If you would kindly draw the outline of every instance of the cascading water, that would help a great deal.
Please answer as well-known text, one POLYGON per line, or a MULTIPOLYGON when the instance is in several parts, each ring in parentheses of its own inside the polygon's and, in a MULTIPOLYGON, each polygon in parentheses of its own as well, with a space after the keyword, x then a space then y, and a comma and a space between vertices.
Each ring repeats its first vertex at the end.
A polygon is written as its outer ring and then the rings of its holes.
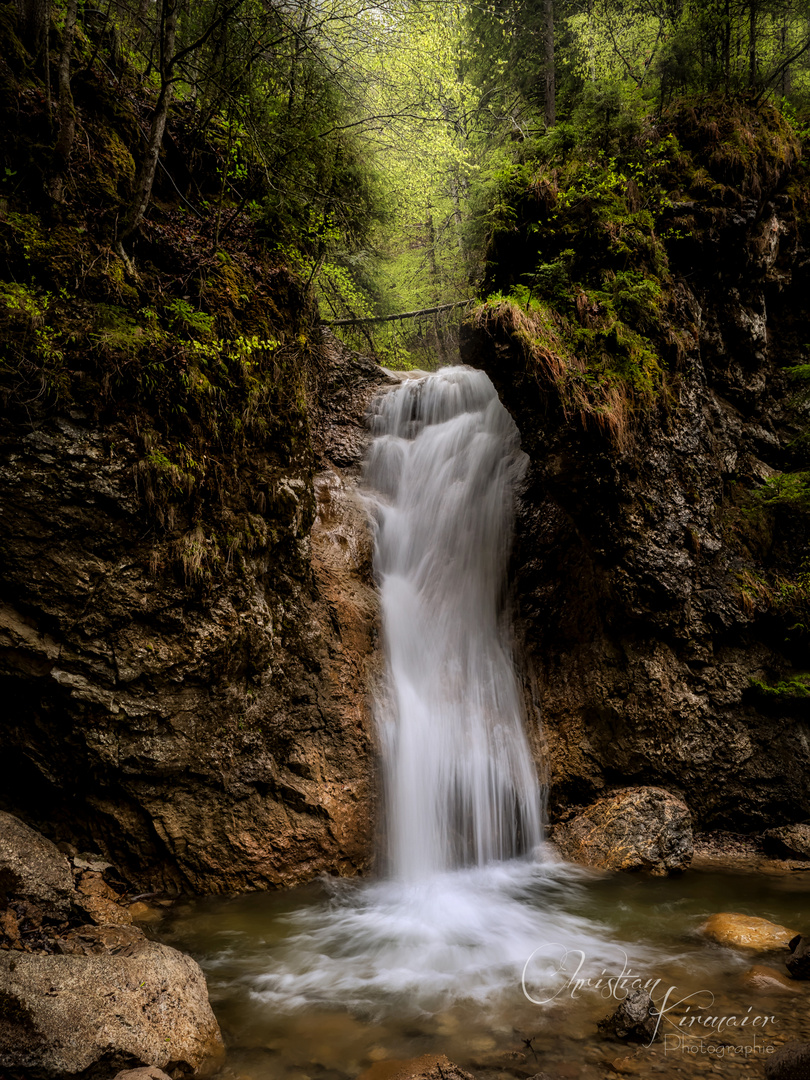
POLYGON ((375 569, 380 584, 388 674, 377 710, 384 758, 386 861, 380 881, 333 883, 330 904, 305 907, 284 919, 291 934, 256 958, 264 973, 250 976, 252 998, 280 1013, 304 1009, 344 1009, 381 1019, 435 1013, 461 1000, 489 1010, 519 1007, 522 966, 535 954, 534 973, 552 972, 565 949, 585 949, 594 962, 612 957, 605 930, 575 913, 588 872, 549 857, 542 843, 541 792, 527 742, 504 605, 506 569, 512 532, 514 485, 524 467, 517 430, 484 373, 457 367, 410 379, 376 401, 366 476, 376 529, 375 569))
POLYGON ((541 841, 540 792, 525 733, 507 626, 502 617, 507 562, 511 540, 515 480, 523 468, 517 431, 485 373, 455 366, 428 378, 406 379, 399 388, 379 398, 372 426, 375 435, 366 469, 377 519, 375 570, 379 579, 390 684, 379 718, 383 745, 388 851, 392 876, 412 882, 458 866, 481 866, 533 850, 541 841))

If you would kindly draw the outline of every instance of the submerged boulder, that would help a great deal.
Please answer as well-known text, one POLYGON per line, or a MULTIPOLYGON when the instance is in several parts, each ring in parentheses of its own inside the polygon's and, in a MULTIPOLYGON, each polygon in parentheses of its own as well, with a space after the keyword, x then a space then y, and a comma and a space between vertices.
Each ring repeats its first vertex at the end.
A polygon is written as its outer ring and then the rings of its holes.
POLYGON ((94 955, 50 955, 13 952, 0 953, 0 1070, 24 1070, 38 1076, 60 1078, 148 1066, 193 1073, 205 1072, 220 1061, 224 1052, 221 1034, 209 1003, 204 975, 193 959, 169 947, 151 942, 130 927, 131 939, 123 953, 94 955))
POLYGON ((576 817, 555 829, 552 840, 564 858, 574 862, 607 870, 646 871, 658 877, 684 870, 691 861, 694 852, 690 811, 684 803, 668 792, 660 788, 644 787, 625 790, 599 800, 576 817))
POLYGON ((762 918, 738 913, 718 913, 709 917, 700 929, 702 934, 719 944, 761 951, 777 949, 787 947, 796 936, 796 932, 762 918))

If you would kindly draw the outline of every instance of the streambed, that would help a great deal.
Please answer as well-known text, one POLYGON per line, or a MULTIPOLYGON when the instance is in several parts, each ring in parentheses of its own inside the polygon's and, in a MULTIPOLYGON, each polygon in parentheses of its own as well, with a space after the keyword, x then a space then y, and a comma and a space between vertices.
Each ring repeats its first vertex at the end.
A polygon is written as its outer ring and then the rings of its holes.
POLYGON ((229 1048, 226 1075, 241 1080, 348 1080, 370 1069, 375 1080, 386 1080, 393 1060, 440 1052, 479 1078, 509 1080, 538 1074, 586 1080, 619 1075, 763 1077, 766 1049, 794 1039, 810 1040, 810 983, 796 983, 792 991, 772 992, 751 983, 745 974, 756 964, 785 972, 781 956, 708 944, 697 930, 712 912, 733 911, 761 916, 805 932, 810 922, 810 871, 775 877, 692 872, 670 879, 595 874, 552 861, 533 867, 520 863, 442 876, 420 896, 395 883, 320 882, 287 892, 195 899, 176 906, 160 937, 194 955, 208 977, 211 998, 229 1048), (657 1004, 675 1005, 662 1023, 666 1039, 647 1049, 604 1039, 596 1027, 636 974, 651 986, 657 1004), (717 1031, 697 1020, 685 1028, 692 1016, 749 1017, 749 1024, 717 1031), (559 944, 572 950, 564 972, 554 977, 542 963, 545 956, 561 957, 559 944), (543 1005, 533 1004, 522 994, 521 971, 533 948, 542 950, 527 972, 527 989, 543 1005))

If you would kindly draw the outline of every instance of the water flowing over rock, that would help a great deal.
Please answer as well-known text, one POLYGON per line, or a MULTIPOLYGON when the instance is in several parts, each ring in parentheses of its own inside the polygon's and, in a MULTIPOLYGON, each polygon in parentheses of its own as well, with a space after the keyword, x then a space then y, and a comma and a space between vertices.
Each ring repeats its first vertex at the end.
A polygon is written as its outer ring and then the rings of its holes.
POLYGON ((572 861, 603 869, 629 871, 643 870, 657 876, 683 871, 691 861, 693 853, 691 814, 687 806, 668 792, 653 787, 626 790, 596 802, 571 820, 554 828, 552 840, 562 855, 572 861))
POLYGON ((461 368, 448 368, 429 378, 404 380, 400 388, 378 398, 372 426, 375 437, 365 473, 377 496, 374 501, 377 522, 375 569, 379 580, 387 658, 388 691, 378 708, 382 729, 386 826, 392 873, 412 881, 458 866, 479 866, 532 850, 541 840, 540 791, 524 730, 522 701, 511 656, 511 642, 503 620, 507 560, 511 542, 514 487, 523 466, 516 429, 485 374, 461 368))

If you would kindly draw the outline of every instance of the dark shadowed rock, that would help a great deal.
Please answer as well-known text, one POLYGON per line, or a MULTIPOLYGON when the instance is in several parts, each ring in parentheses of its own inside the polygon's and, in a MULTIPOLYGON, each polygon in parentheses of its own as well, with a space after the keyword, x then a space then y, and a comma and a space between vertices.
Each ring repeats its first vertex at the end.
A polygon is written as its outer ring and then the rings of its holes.
POLYGON ((603 869, 629 871, 643 870, 657 876, 681 871, 689 865, 693 852, 691 815, 687 806, 668 792, 657 788, 637 788, 623 791, 598 801, 572 820, 556 828, 551 838, 564 857, 572 861, 603 869))
MULTIPOLYGON (((192 959, 168 947, 148 941, 141 934, 139 942, 132 939, 128 955, 52 955, 0 952, 0 1070, 24 1070, 36 1076, 62 1078, 92 1070, 94 1075, 113 1074, 117 1069, 149 1066, 195 1073, 213 1066, 223 1057, 223 1041, 208 1001, 206 983, 200 968, 192 959)), ((130 928, 120 927, 116 932, 140 933, 130 928)))
POLYGON ((779 858, 796 859, 810 859, 810 824, 794 824, 768 830, 763 835, 763 840, 766 852, 779 858))
POLYGON ((67 914, 73 895, 73 880, 67 857, 47 839, 10 814, 0 812, 0 906, 4 906, 8 898, 23 898, 53 910, 55 914, 67 914))
POLYGON ((659 1019, 651 996, 641 988, 631 994, 622 1002, 614 1013, 599 1022, 598 1028, 605 1035, 625 1041, 633 1041, 648 1044, 659 1036, 659 1019))
POLYGON ((765 1066, 765 1075, 768 1080, 810 1080, 810 1043, 791 1042, 782 1047, 767 1059, 765 1066))
POLYGON ((798 935, 789 942, 790 954, 785 962, 787 968, 792 978, 801 980, 810 979, 810 938, 798 935))

